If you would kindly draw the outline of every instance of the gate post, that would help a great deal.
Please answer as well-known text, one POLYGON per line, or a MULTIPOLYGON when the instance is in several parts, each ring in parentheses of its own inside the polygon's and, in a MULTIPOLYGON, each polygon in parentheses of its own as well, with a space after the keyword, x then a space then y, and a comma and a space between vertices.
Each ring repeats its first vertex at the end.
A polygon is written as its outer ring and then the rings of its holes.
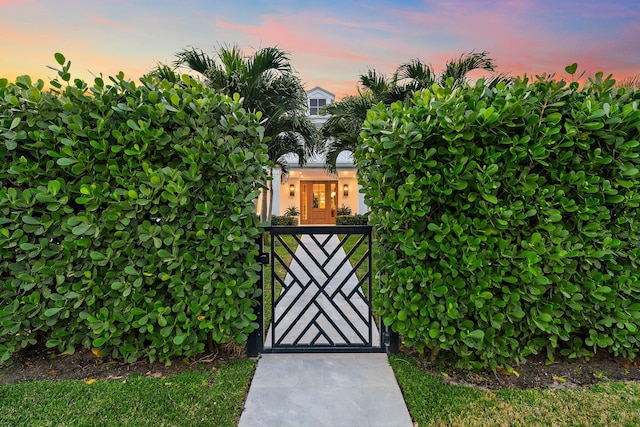
POLYGON ((399 351, 399 334, 393 331, 390 326, 383 325, 383 343, 385 350, 386 354, 397 354, 399 351))
POLYGON ((263 252, 264 236, 262 232, 256 240, 259 250, 258 262, 261 264, 258 281, 255 286, 260 290, 259 295, 254 298, 256 302, 254 309, 254 314, 257 316, 256 321, 258 324, 258 328, 248 335, 246 346, 246 353, 247 357, 258 357, 260 353, 262 353, 264 346, 264 339, 263 335, 264 329, 264 265, 269 263, 269 254, 263 252))
POLYGON ((399 351, 399 335, 397 332, 393 331, 391 327, 383 324, 382 318, 380 322, 381 324, 382 346, 387 354, 397 354, 399 351))

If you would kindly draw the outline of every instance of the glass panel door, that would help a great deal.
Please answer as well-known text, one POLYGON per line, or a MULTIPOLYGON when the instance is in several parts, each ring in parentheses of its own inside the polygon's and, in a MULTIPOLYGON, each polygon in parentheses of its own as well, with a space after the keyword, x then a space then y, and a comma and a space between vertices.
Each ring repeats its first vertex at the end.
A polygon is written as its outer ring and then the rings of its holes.
POLYGON ((313 209, 326 209, 326 187, 325 183, 313 183, 313 209))
POLYGON ((301 220, 301 224, 306 224, 309 218, 308 197, 308 183, 302 181, 300 186, 301 190, 300 200, 301 220))
POLYGON ((338 185, 337 181, 305 181, 300 183, 300 224, 334 224, 337 212, 338 200, 338 185))
POLYGON ((336 217, 337 207, 338 202, 337 197, 337 182, 333 182, 330 184, 331 188, 331 207, 330 205, 331 211, 331 215, 332 222, 334 222, 336 217))

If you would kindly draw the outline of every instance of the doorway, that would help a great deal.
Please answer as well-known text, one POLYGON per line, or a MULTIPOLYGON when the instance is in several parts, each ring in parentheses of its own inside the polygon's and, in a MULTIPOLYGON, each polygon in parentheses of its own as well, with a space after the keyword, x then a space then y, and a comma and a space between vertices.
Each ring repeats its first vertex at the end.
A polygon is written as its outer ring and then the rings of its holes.
POLYGON ((300 190, 300 225, 305 224, 309 225, 318 224, 335 224, 338 202, 338 181, 300 181, 300 190))

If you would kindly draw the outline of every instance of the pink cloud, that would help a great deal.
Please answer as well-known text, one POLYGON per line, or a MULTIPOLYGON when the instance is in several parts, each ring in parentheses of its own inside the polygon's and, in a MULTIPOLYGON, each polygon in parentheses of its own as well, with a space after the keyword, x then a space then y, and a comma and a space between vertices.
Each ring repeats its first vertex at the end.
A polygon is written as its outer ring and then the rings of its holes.
MULTIPOLYGON (((193 45, 211 53, 211 45, 235 43, 247 51, 265 46, 277 46, 289 52, 292 64, 308 87, 321 86, 339 95, 355 92, 359 75, 371 68, 390 74, 401 63, 418 57, 441 72, 447 61, 465 52, 487 50, 498 66, 498 71, 512 75, 550 73, 564 74, 564 66, 574 61, 589 74, 608 68, 618 76, 623 74, 634 75, 640 72, 640 52, 636 46, 640 36, 640 11, 629 2, 601 3, 595 6, 576 0, 554 4, 550 1, 522 0, 471 1, 465 0, 424 0, 424 5, 384 2, 361 3, 357 14, 348 14, 351 4, 332 9, 333 2, 292 7, 270 5, 268 14, 260 14, 240 2, 221 11, 194 6, 197 2, 187 2, 190 7, 162 2, 147 11, 138 1, 116 0, 118 8, 130 9, 135 22, 121 15, 107 15, 83 2, 72 8, 61 8, 43 1, 0 0, 8 12, 0 17, 0 37, 7 41, 0 67, 2 75, 18 67, 28 74, 53 62, 53 52, 60 51, 73 61, 73 68, 109 73, 121 66, 127 74, 144 72, 153 67, 156 59, 171 63, 177 50, 193 45), (623 23, 607 34, 598 25, 599 19, 610 19, 623 23), (566 26, 560 14, 572 10, 566 26), (230 19, 224 10, 231 10, 238 18, 230 19)), ((72 5, 72 0, 65 0, 64 5, 72 5)), ((99 0, 102 7, 110 2, 99 0)))
MULTIPOLYGON (((569 33, 561 35, 549 22, 539 18, 537 4, 532 2, 510 1, 489 4, 485 3, 476 7, 467 1, 462 8, 460 2, 430 2, 431 12, 404 11, 392 8, 382 13, 395 17, 399 21, 406 22, 406 33, 415 37, 433 39, 436 34, 441 43, 425 55, 419 54, 422 59, 432 64, 438 71, 446 61, 464 52, 487 50, 495 61, 499 72, 506 72, 510 75, 548 73, 563 71, 565 65, 575 61, 582 67, 582 62, 590 69, 595 65, 622 64, 626 62, 638 64, 638 58, 628 55, 624 58, 614 59, 609 51, 616 51, 615 46, 621 46, 620 36, 614 40, 606 39, 602 41, 586 40, 584 33, 569 33), (451 46, 464 46, 459 52, 452 51, 451 46)), ((638 40, 638 26, 636 22, 627 29, 629 34, 624 37, 628 42, 628 54, 633 50, 632 40, 638 40)))
MULTIPOLYGON (((327 88, 339 96, 343 93, 354 93, 359 72, 357 68, 362 68, 368 65, 377 65, 378 60, 366 50, 358 47, 359 38, 354 36, 348 41, 341 40, 343 34, 329 27, 326 18, 319 19, 314 14, 297 14, 295 15, 263 15, 258 25, 251 26, 232 22, 217 21, 213 26, 214 31, 231 30, 232 34, 227 34, 227 38, 238 40, 232 33, 241 34, 255 47, 275 45, 291 53, 292 63, 310 88, 317 85, 327 88), (338 81, 330 81, 326 80, 336 75, 348 76, 338 81), (314 27, 319 31, 308 31, 314 27)), ((364 31, 356 27, 353 31, 364 31)))
POLYGON ((308 54, 319 55, 326 57, 355 62, 361 61, 365 58, 361 55, 335 45, 323 38, 307 36, 315 33, 307 31, 309 27, 313 27, 314 23, 309 21, 306 17, 295 16, 289 17, 265 15, 261 26, 251 26, 227 22, 218 22, 214 25, 221 28, 234 30, 260 38, 261 43, 265 45, 276 45, 291 52, 304 52, 308 54))

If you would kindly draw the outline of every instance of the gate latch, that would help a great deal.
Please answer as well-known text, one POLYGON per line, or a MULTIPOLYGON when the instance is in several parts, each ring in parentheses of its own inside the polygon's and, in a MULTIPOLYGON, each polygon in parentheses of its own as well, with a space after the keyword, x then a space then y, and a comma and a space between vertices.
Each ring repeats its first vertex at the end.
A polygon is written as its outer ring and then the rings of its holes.
POLYGON ((262 264, 265 265, 266 265, 270 264, 270 258, 268 253, 262 253, 257 257, 257 261, 262 264))

